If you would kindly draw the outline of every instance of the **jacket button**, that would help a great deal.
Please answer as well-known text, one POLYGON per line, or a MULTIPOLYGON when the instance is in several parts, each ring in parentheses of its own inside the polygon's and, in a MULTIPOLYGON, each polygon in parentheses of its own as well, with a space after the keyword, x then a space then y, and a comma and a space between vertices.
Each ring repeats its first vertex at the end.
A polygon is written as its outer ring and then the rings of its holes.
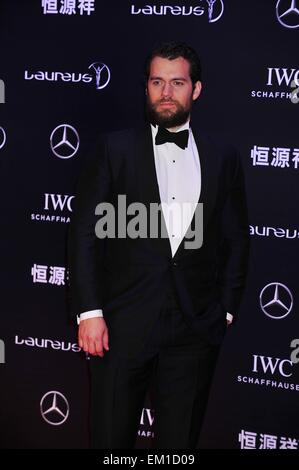
POLYGON ((174 261, 173 264, 174 267, 177 267, 178 266, 178 262, 174 261))

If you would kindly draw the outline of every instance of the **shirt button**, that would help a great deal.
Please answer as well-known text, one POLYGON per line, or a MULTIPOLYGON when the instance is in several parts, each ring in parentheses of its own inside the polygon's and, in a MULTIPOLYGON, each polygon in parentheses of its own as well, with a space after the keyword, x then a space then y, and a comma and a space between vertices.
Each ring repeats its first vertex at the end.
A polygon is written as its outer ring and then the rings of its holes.
POLYGON ((173 163, 175 163, 175 160, 173 160, 173 163))

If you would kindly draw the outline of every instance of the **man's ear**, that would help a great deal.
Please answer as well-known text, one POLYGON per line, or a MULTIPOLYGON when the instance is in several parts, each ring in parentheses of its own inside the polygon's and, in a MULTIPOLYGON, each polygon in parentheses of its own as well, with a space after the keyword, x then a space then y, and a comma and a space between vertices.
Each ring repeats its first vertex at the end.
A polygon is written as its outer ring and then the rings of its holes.
POLYGON ((202 89, 202 85, 201 81, 197 81, 194 85, 193 93, 192 95, 192 99, 195 101, 200 95, 202 89))

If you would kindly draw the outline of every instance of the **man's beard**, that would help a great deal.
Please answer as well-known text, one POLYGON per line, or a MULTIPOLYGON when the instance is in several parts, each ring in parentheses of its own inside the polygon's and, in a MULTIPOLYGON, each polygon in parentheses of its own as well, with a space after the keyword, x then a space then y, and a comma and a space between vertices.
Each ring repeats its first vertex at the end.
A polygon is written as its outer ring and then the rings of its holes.
POLYGON ((167 109, 158 112, 156 109, 163 100, 161 100, 157 103, 154 104, 150 102, 149 97, 147 97, 146 108, 146 113, 149 120, 152 124, 156 124, 162 127, 167 128, 177 127, 185 124, 189 117, 191 110, 191 104, 186 108, 176 101, 172 101, 176 106, 176 111, 171 111, 167 109))

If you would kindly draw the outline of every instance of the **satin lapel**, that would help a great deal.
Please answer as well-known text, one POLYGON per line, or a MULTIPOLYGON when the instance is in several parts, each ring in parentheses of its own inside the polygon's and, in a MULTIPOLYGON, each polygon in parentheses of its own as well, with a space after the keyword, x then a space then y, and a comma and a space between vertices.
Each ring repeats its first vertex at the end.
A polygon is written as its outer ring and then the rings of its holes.
POLYGON ((201 171, 201 193, 199 199, 199 203, 203 203, 203 211, 204 215, 203 219, 204 229, 209 219, 211 206, 210 201, 212 195, 213 189, 213 159, 211 154, 211 150, 207 142, 204 138, 200 137, 196 131, 193 131, 194 138, 197 146, 200 161, 201 171))
MULTIPOLYGON (((135 154, 139 188, 140 202, 144 204, 149 212, 151 202, 152 203, 161 204, 159 189, 156 172, 151 130, 150 126, 147 127, 137 132, 137 139, 136 154, 135 154)), ((165 238, 152 238, 150 239, 156 249, 166 256, 171 257, 171 249, 168 236, 165 238)), ((163 233, 167 235, 167 232, 164 218, 162 213, 161 220, 163 227, 163 233)), ((148 228, 148 238, 149 236, 149 225, 148 228)), ((149 224, 149 216, 148 218, 148 226, 149 224)))

